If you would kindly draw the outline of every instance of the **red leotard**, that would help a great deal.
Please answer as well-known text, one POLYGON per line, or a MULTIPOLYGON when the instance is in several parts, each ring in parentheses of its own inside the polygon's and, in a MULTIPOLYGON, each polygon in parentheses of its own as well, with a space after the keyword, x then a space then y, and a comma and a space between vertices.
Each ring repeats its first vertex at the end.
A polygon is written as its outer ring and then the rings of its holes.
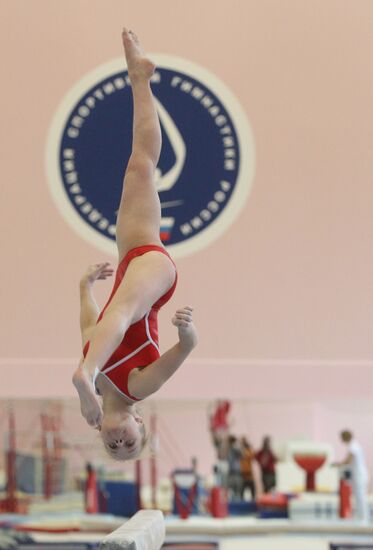
MULTIPOLYGON (((135 368, 147 366, 159 358, 157 312, 171 297, 176 287, 177 275, 172 286, 151 308, 149 312, 141 319, 128 328, 120 344, 100 371, 97 368, 94 378, 94 386, 96 377, 100 373, 106 377, 120 392, 134 401, 141 400, 129 394, 128 385, 129 373, 135 368)), ((155 245, 147 245, 131 249, 118 265, 114 285, 108 301, 99 316, 97 323, 101 320, 106 309, 110 303, 123 278, 131 260, 150 251, 158 251, 168 256, 172 260, 167 252, 163 247, 155 245)), ((89 348, 89 342, 87 342, 82 351, 85 358, 89 348)))

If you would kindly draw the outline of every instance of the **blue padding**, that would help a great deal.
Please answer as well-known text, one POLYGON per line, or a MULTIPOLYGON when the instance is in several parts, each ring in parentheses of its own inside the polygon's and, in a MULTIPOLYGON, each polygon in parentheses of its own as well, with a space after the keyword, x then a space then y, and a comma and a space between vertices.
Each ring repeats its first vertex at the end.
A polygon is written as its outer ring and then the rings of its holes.
POLYGON ((138 511, 137 502, 137 497, 136 484, 132 482, 116 481, 106 481, 107 503, 107 513, 120 516, 131 517, 138 511))
POLYGON ((228 507, 229 515, 244 515, 255 514, 257 511, 257 507, 255 501, 231 501, 228 503, 228 507))
POLYGON ((263 509, 259 511, 258 517, 262 519, 272 519, 279 518, 284 519, 288 518, 288 513, 286 509, 263 509))

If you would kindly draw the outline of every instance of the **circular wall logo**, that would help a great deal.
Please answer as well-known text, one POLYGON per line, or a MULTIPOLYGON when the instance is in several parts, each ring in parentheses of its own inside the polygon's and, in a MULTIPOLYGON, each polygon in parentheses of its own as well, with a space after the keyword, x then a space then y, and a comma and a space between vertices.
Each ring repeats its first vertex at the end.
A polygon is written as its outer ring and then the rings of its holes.
MULTIPOLYGON (((151 80, 162 131, 162 151, 155 178, 155 184, 159 193, 162 208, 161 239, 175 257, 195 252, 219 237, 234 220, 243 206, 250 190, 254 171, 254 141, 245 114, 236 99, 223 83, 206 70, 184 59, 154 54, 149 56, 157 63, 157 69, 151 80)), ((48 179, 57 205, 67 221, 84 238, 107 252, 116 254, 115 226, 125 167, 131 152, 132 130, 132 101, 131 88, 127 73, 123 68, 124 60, 120 58, 98 68, 80 80, 74 88, 66 95, 56 113, 49 132, 46 156, 48 179)))

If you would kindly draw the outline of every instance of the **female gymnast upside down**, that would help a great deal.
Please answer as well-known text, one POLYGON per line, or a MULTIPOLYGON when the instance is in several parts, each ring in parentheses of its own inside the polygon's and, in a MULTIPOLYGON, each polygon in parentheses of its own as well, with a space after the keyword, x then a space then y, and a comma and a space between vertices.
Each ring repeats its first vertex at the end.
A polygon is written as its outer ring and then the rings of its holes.
POLYGON ((197 334, 192 319, 192 308, 188 306, 177 311, 171 322, 178 328, 179 342, 160 357, 158 346, 157 312, 171 297, 175 289, 177 278, 176 267, 160 240, 160 225, 161 211, 159 198, 154 183, 154 176, 161 149, 161 130, 149 81, 156 67, 146 58, 135 34, 124 29, 122 37, 132 89, 134 109, 132 152, 126 170, 117 221, 116 236, 119 258, 114 286, 108 302, 100 314, 92 293, 92 286, 95 280, 109 277, 113 272, 108 263, 93 265, 81 280, 81 328, 84 351, 82 359, 73 376, 73 382, 79 394, 82 414, 90 426, 100 430, 104 445, 111 456, 120 460, 137 458, 146 442, 144 423, 135 404, 154 393, 174 374, 197 343, 197 334))

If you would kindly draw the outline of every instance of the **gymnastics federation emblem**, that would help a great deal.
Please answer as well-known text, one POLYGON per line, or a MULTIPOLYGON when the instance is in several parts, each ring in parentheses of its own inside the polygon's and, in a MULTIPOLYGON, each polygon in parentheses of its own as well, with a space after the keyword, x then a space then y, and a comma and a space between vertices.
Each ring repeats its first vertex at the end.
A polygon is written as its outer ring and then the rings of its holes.
MULTIPOLYGON (((161 239, 175 257, 193 253, 218 238, 234 220, 244 205, 250 190, 254 172, 254 141, 245 115, 238 102, 224 84, 206 70, 186 60, 162 55, 149 55, 158 65, 151 81, 162 130, 162 151, 155 177, 155 182, 162 206, 161 239)), ((53 120, 47 142, 47 162, 48 180, 60 211, 81 236, 107 252, 116 254, 115 227, 125 167, 131 152, 132 128, 132 100, 130 83, 121 58, 97 69, 82 79, 65 97, 53 120)))

